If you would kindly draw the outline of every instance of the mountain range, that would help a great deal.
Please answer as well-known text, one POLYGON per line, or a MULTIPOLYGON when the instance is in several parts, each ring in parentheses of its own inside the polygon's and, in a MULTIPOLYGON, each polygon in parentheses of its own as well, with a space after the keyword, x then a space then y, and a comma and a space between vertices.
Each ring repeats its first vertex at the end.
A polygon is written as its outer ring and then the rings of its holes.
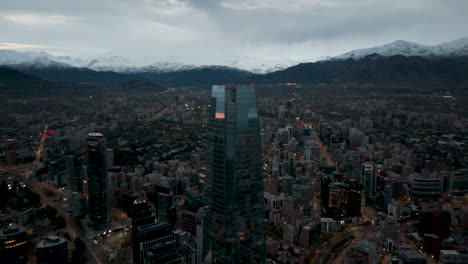
MULTIPOLYGON (((225 65, 186 65, 173 60, 160 61, 146 66, 132 66, 126 59, 116 56, 89 60, 64 56, 54 56, 44 52, 22 52, 10 50, 0 50, 0 67, 12 69, 32 76, 31 82, 35 84, 47 82, 48 87, 56 87, 50 82, 71 83, 86 85, 112 85, 122 83, 131 83, 136 80, 166 86, 194 86, 207 87, 214 83, 243 83, 270 84, 292 82, 303 84, 324 83, 338 83, 428 85, 441 85, 445 87, 466 87, 468 80, 468 38, 464 38, 432 46, 428 46, 399 40, 389 44, 366 49, 355 50, 332 58, 323 58, 315 62, 288 60, 279 63, 275 60, 264 60, 241 57, 227 59, 225 65)), ((4 69, 0 78, 0 87, 4 77, 9 74, 4 69)), ((22 75, 20 83, 25 83, 22 75)))
MULTIPOLYGON (((301 60, 287 59, 272 59, 252 58, 245 56, 239 56, 226 59, 221 66, 229 68, 235 68, 257 74, 267 74, 273 72, 280 71, 302 63, 331 60, 360 59, 372 54, 377 54, 383 56, 389 56, 402 55, 407 57, 414 56, 419 56, 428 58, 447 57, 464 57, 468 56, 468 38, 462 38, 449 42, 447 42, 432 46, 424 45, 400 40, 387 44, 370 48, 354 50, 350 52, 334 57, 325 57, 314 59, 305 59, 301 60)), ((128 59, 118 56, 103 57, 90 59, 76 58, 68 56, 54 56, 48 53, 31 51, 23 52, 11 50, 0 50, 0 65, 16 68, 26 67, 41 68, 85 68, 96 71, 110 71, 120 73, 141 73, 146 72, 163 73, 179 71, 183 71, 211 67, 215 67, 210 65, 194 65, 181 63, 176 59, 167 59, 155 62, 149 65, 139 66, 132 64, 128 59)))

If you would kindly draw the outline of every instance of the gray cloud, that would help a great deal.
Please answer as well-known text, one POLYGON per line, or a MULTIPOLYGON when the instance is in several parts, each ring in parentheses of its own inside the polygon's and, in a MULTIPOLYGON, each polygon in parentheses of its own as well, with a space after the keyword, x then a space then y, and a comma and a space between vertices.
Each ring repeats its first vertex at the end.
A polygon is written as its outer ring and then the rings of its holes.
POLYGON ((93 1, 89 0, 74 1, 52 0, 37 1, 16 0, 0 3, 0 42, 13 43, 34 49, 40 49, 50 52, 80 56, 120 55, 144 62, 173 57, 189 63, 220 63, 229 57, 242 56, 273 58, 284 57, 297 58, 308 58, 337 55, 353 49, 374 46, 400 39, 426 44, 435 44, 466 36, 468 2, 463 0, 414 0, 410 1, 390 0, 373 1, 369 0, 332 0, 328 1, 310 0, 118 0, 93 1))

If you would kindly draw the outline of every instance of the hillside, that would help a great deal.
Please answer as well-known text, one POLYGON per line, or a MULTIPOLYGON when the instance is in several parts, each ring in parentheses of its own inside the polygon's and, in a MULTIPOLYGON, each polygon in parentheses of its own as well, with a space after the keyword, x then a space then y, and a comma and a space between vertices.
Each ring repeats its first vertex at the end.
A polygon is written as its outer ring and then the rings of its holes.
POLYGON ((322 61, 314 63, 305 63, 294 66, 282 71, 275 72, 262 76, 258 76, 254 79, 256 83, 281 83, 292 82, 304 84, 311 83, 350 83, 373 84, 384 84, 429 85, 462 86, 468 84, 468 61, 462 58, 441 58, 431 59, 420 57, 406 57, 401 55, 384 57, 374 54, 358 60, 351 59, 322 61))

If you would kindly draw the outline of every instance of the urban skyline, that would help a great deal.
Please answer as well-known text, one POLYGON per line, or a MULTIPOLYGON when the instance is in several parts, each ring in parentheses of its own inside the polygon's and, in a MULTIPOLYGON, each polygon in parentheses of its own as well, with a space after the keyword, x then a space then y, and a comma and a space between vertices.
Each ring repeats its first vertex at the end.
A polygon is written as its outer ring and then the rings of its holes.
POLYGON ((0 194, 0 263, 79 264, 249 264, 468 264, 468 37, 466 33, 468 2, 461 0, 440 1, 432 0, 397 1, 343 0, 107 0, 99 1, 18 0, 0 3, 0 194))

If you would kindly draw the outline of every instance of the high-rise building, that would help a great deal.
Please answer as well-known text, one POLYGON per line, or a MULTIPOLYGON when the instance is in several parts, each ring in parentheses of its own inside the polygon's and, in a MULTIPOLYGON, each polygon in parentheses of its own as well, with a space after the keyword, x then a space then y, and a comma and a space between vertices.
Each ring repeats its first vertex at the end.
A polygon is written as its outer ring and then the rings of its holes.
POLYGON ((37 260, 38 264, 45 263, 49 264, 58 263, 56 264, 68 263, 68 253, 67 240, 56 236, 50 236, 40 241, 36 246, 37 260))
POLYGON ((354 217, 361 216, 361 197, 362 185, 358 183, 358 182, 354 180, 349 180, 351 181, 345 181, 345 185, 344 183, 346 194, 346 211, 348 216, 350 217, 354 217))
POLYGON ((132 219, 132 228, 137 228, 137 227, 155 223, 156 222, 156 218, 154 213, 154 209, 146 202, 146 198, 142 195, 141 195, 135 199, 134 203, 131 209, 128 213, 128 214, 132 219))
POLYGON ((164 263, 166 264, 179 263, 175 236, 168 222, 164 223, 154 223, 137 227, 133 229, 134 235, 133 234, 134 259, 134 263, 140 264, 147 263, 164 263))
POLYGON ((80 193, 76 192, 72 192, 70 196, 70 202, 72 213, 71 211, 72 216, 79 218, 84 217, 87 213, 87 201, 85 197, 80 193))
POLYGON ((161 192, 158 192, 157 197, 157 204, 158 220, 162 222, 168 221, 169 210, 173 205, 173 201, 174 199, 172 194, 165 193, 161 192))
POLYGON ((107 163, 106 148, 106 144, 104 136, 99 133, 90 133, 87 138, 88 152, 87 170, 88 178, 89 208, 89 217, 91 221, 91 227, 96 230, 102 230, 107 227, 110 221, 109 218, 108 182, 106 161, 107 163))
POLYGON ((212 89, 210 114, 208 126, 209 151, 208 164, 208 174, 206 179, 205 196, 207 200, 207 209, 204 216, 203 260, 210 263, 265 263, 265 250, 263 184, 263 178, 261 172, 261 152, 259 126, 255 89, 251 86, 234 86, 214 85, 212 89))
POLYGON ((411 185, 410 192, 410 196, 415 199, 428 200, 439 200, 442 196, 442 191, 443 181, 440 177, 434 176, 436 177, 424 177, 420 175, 415 174, 410 176, 410 181, 411 185))
MULTIPOLYGON (((133 204, 127 214, 132 218, 132 239, 133 249, 134 263, 144 263, 144 254, 140 256, 141 247, 140 249, 141 244, 145 241, 142 237, 142 235, 138 232, 138 228, 146 226, 156 225, 156 218, 152 208, 146 201, 142 194, 138 194, 136 198, 133 203, 133 204)), ((146 238, 149 239, 148 235, 146 238)))
POLYGON ((26 263, 28 250, 27 249, 27 244, 26 232, 24 228, 18 227, 15 225, 11 224, 0 231, 0 263, 26 263))
POLYGON ((70 191, 75 192, 79 192, 79 193, 83 192, 83 184, 84 176, 82 172, 82 167, 77 157, 73 155, 67 155, 65 159, 66 176, 67 186, 70 191))
POLYGON ((376 189, 376 175, 375 170, 373 164, 369 162, 366 162, 362 164, 361 169, 362 182, 364 183, 364 193, 368 196, 373 196, 374 193, 375 195, 376 189))
POLYGON ((354 179, 361 183, 360 172, 360 157, 358 152, 354 151, 348 151, 345 155, 344 153, 343 162, 345 170, 349 173, 351 179, 354 179))
POLYGON ((450 184, 450 194, 453 196, 463 196, 468 193, 468 169, 466 168, 462 168, 464 169, 459 169, 454 172, 453 177, 451 177, 450 184))
POLYGON ((450 236, 451 219, 451 215, 449 211, 445 210, 435 209, 428 209, 424 210, 420 213, 419 220, 418 230, 420 235, 422 236, 425 234, 436 234, 439 238, 444 239, 450 236))

